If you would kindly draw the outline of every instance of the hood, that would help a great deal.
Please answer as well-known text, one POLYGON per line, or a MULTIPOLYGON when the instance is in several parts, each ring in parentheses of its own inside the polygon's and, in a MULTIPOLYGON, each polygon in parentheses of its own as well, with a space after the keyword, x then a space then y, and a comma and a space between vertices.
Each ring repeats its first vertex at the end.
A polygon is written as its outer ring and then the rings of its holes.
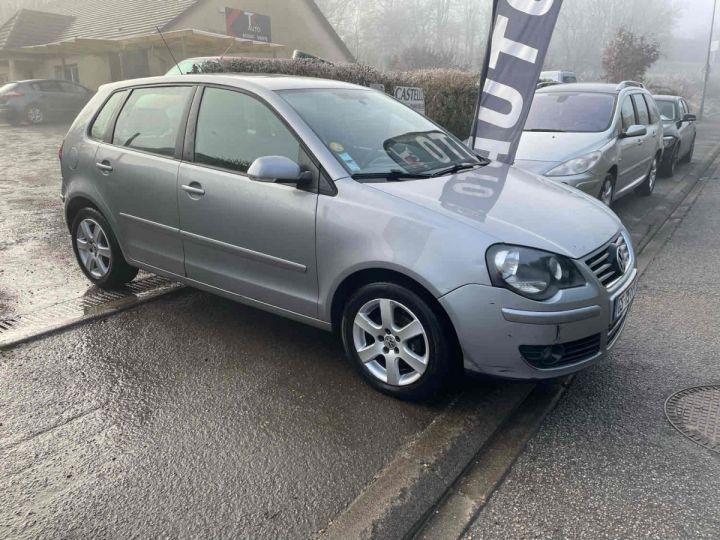
POLYGON ((576 258, 580 258, 607 243, 621 228, 620 222, 613 212, 596 200, 578 191, 507 165, 494 163, 486 167, 444 177, 425 180, 366 184, 370 187, 419 205, 474 227, 497 242, 533 247, 576 258))
POLYGON ((573 158, 598 150, 609 141, 608 133, 563 133, 541 132, 523 132, 515 160, 523 162, 532 161, 561 163, 573 158))

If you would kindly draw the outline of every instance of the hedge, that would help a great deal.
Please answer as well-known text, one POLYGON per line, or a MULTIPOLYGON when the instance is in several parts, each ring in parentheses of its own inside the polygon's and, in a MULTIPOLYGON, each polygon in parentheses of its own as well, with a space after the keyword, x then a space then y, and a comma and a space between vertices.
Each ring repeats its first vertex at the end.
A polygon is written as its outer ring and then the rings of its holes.
POLYGON ((470 131, 479 89, 479 78, 477 74, 450 69, 437 69, 406 72, 383 72, 364 65, 347 63, 335 64, 313 59, 275 59, 241 58, 226 58, 223 62, 204 62, 199 69, 204 72, 265 73, 315 77, 336 80, 366 86, 373 84, 384 84, 387 93, 391 93, 395 86, 416 86, 424 89, 427 116, 446 128, 461 139, 467 138, 470 131))

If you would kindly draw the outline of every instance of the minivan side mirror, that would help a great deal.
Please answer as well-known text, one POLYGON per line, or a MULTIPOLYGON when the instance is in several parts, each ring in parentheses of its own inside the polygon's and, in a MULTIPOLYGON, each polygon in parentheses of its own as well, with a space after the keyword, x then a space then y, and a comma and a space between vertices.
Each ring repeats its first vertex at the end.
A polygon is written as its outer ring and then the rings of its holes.
POLYGON ((623 132, 621 136, 623 138, 629 138, 645 136, 647 133, 647 127, 640 125, 632 125, 623 132))
POLYGON ((247 174, 252 180, 267 182, 286 183, 296 184, 299 187, 306 185, 312 181, 312 173, 306 172, 302 172, 299 165, 295 161, 283 156, 266 156, 255 159, 249 168, 247 174))
POLYGON ((694 122, 697 120, 697 116, 695 114, 691 114, 689 113, 684 115, 682 122, 694 122))

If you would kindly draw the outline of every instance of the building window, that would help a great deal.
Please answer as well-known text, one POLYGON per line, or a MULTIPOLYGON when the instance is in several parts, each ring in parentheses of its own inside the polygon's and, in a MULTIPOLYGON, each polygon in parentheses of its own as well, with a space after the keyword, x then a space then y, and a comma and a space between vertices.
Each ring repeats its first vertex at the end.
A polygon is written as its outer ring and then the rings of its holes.
POLYGON ((69 64, 62 66, 56 66, 55 70, 56 74, 56 78, 71 81, 76 83, 80 83, 79 76, 78 64, 69 64))

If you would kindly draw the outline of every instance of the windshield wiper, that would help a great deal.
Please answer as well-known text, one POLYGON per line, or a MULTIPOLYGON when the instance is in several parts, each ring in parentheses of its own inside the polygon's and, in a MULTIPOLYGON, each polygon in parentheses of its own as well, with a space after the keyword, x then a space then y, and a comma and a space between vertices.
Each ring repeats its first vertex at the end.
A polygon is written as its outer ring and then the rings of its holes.
POLYGON ((522 131, 529 132, 543 132, 562 133, 566 133, 567 131, 566 130, 556 129, 545 129, 535 128, 533 129, 525 129, 522 131))
POLYGON ((387 181, 399 181, 405 179, 424 179, 431 178, 433 175, 425 174, 421 174, 409 173, 395 169, 386 172, 370 173, 359 173, 352 175, 352 178, 356 180, 369 179, 387 179, 387 181))
POLYGON ((489 159, 487 163, 483 162, 472 162, 460 163, 456 164, 451 167, 434 172, 431 176, 434 177, 438 177, 447 175, 451 174, 455 174, 464 170, 472 169, 479 166, 483 166, 489 164, 489 159))

